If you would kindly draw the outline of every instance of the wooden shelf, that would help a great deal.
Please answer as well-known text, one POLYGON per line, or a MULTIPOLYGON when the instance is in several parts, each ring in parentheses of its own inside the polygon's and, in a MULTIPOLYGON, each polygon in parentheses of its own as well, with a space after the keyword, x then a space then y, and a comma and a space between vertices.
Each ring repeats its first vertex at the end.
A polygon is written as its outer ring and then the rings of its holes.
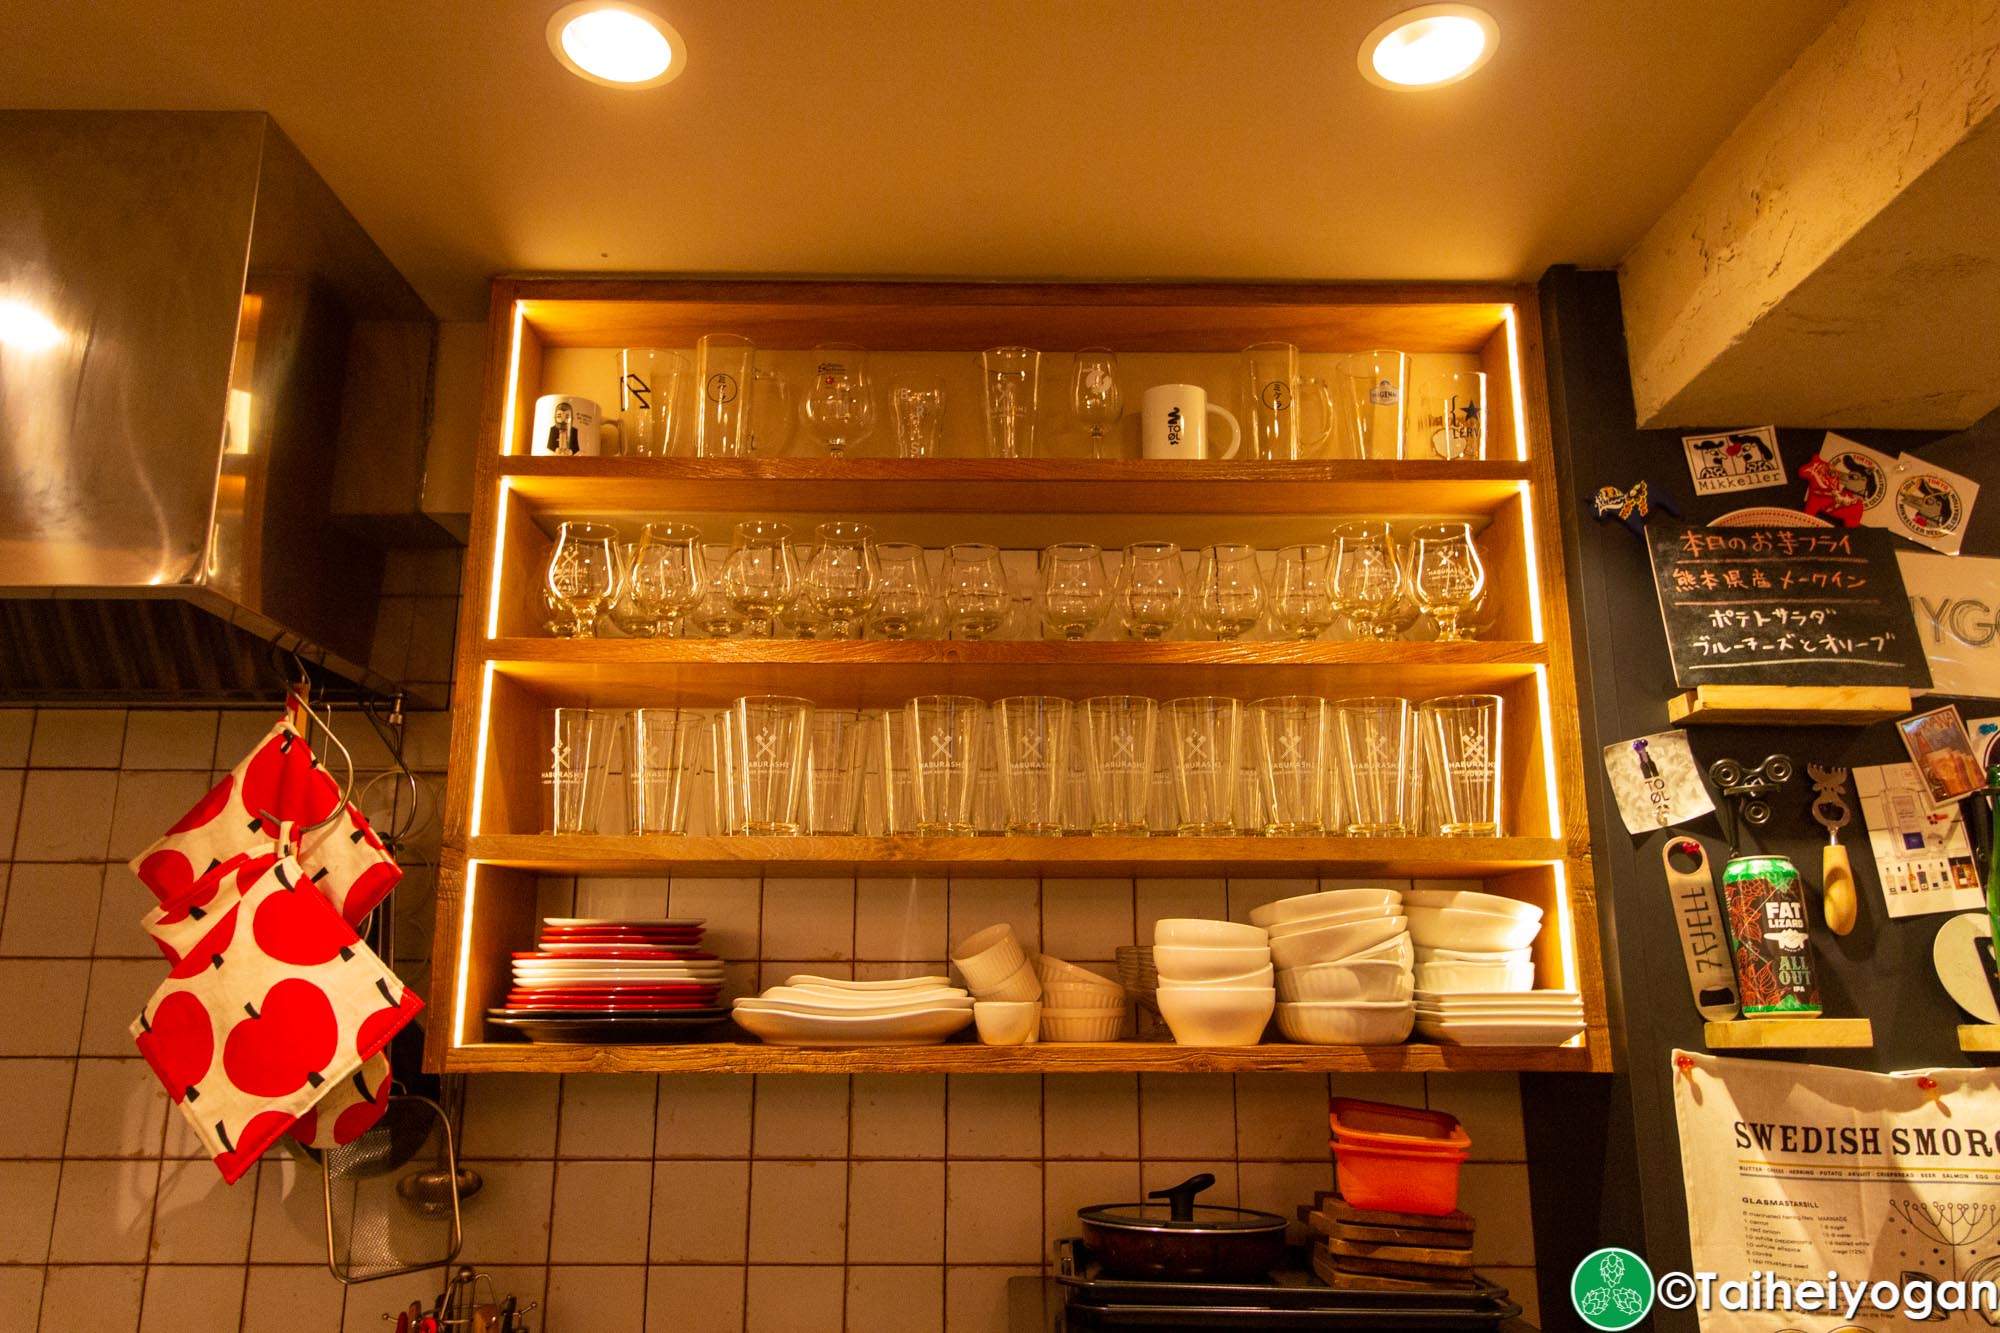
POLYGON ((1561 861, 1565 846, 1556 839, 1494 838, 1020 837, 895 838, 858 836, 766 837, 731 836, 494 834, 471 837, 467 850, 468 861, 561 875, 640 875, 671 868, 674 873, 720 875, 937 875, 1005 877, 1311 876, 1410 878, 1484 878, 1561 861))
POLYGON ((1594 1067, 1585 1047, 1461 1047, 1423 1044, 1353 1047, 1269 1043, 1251 1047, 1183 1047, 1171 1043, 1123 1041, 1106 1043, 1044 1043, 999 1047, 957 1042, 926 1046, 807 1048, 746 1044, 596 1045, 490 1042, 451 1047, 445 1068, 451 1072, 563 1072, 912 1073, 1301 1072, 1404 1072, 1498 1070, 1583 1071, 1594 1067))
POLYGON ((1861 726, 1908 715, 1913 708, 1910 690, 1898 687, 1724 686, 1700 686, 1667 700, 1670 722, 1689 725, 1706 724, 1754 726, 1861 726))
POLYGON ((1705 1044, 1712 1050, 1784 1050, 1791 1049, 1868 1048, 1873 1046, 1872 1023, 1866 1018, 1747 1018, 1726 1022, 1709 1022, 1704 1025, 1705 1044))
POLYGON ((1497 691, 1530 678, 1549 661, 1546 645, 1513 641, 1457 643, 1358 642, 1316 643, 937 641, 654 640, 513 638, 488 641, 481 652, 500 674, 527 684, 546 695, 617 708, 657 703, 669 696, 697 706, 719 706, 747 693, 779 691, 806 694, 825 706, 896 706, 918 694, 957 690, 989 697, 1045 692, 1077 698, 1099 693, 1271 695, 1288 693, 1497 691))
POLYGON ((537 511, 552 514, 675 512, 858 514, 1090 514, 1301 515, 1490 514, 1518 494, 1530 477, 1529 464, 1511 461, 1478 462, 1341 460, 1290 463, 968 458, 911 459, 867 458, 543 458, 516 456, 504 458, 499 480, 537 511))
POLYGON ((2000 1024, 1975 1023, 1958 1025, 1957 1031, 1960 1050, 1970 1053, 1993 1054, 2000 1053, 2000 1024))

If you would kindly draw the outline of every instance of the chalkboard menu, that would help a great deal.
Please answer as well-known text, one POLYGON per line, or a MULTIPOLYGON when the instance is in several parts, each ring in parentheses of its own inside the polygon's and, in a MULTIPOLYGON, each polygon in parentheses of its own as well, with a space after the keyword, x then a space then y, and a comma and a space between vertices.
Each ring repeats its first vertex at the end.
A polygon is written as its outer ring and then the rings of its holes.
POLYGON ((1649 552, 1678 687, 1721 684, 1928 687, 1928 665, 1904 589, 1890 534, 1875 529, 1709 528, 1656 519, 1647 525, 1649 552))

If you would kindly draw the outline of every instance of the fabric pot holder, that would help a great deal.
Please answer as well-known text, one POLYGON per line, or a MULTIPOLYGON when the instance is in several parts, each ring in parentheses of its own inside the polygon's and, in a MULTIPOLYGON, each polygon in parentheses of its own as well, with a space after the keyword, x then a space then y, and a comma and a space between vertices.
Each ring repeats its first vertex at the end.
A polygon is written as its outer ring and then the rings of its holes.
POLYGON ((358 925, 401 879, 401 870, 358 809, 350 803, 342 806, 340 785, 315 758, 288 714, 279 721, 252 752, 162 837, 129 862, 134 873, 162 903, 206 907, 195 895, 204 887, 212 894, 223 885, 212 873, 239 857, 275 852, 280 826, 293 825, 303 831, 297 858, 310 879, 350 925, 358 925))
MULTIPOLYGON (((130 1028, 138 1048, 230 1183, 238 1179, 275 1140, 316 1104, 340 1090, 341 1101, 329 1101, 309 1128, 316 1140, 342 1134, 380 1110, 380 1073, 341 1091, 422 1007, 422 1002, 368 949, 291 856, 280 856, 246 889, 239 890, 226 872, 211 893, 240 894, 230 906, 205 914, 207 929, 191 946, 173 949, 182 958, 130 1028)), ((166 925, 183 944, 188 914, 166 925)))
POLYGON ((356 1073, 332 1089, 293 1123, 289 1133, 308 1147, 322 1150, 351 1143, 380 1120, 387 1108, 392 1065, 385 1050, 372 1055, 356 1073))

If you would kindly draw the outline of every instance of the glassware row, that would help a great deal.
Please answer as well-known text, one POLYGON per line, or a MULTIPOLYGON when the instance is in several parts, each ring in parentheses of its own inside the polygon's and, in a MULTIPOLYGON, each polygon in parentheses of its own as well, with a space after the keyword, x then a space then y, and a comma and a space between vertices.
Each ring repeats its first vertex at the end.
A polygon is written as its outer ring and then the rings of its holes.
MULTIPOLYGON (((840 458, 874 435, 886 415, 899 457, 921 458, 941 454, 948 397, 946 378, 934 373, 898 373, 887 382, 886 413, 868 349, 849 343, 823 343, 809 350, 809 371, 792 377, 759 363, 758 349, 747 337, 717 332, 701 337, 692 354, 664 348, 621 348, 616 354, 619 446, 628 454, 654 456, 680 453, 703 457, 773 456, 788 452, 795 424, 828 456, 840 458)), ((1248 420, 1248 458, 1293 460, 1313 457, 1479 459, 1486 457, 1486 375, 1460 369, 1425 376, 1410 400, 1410 354, 1388 349, 1341 356, 1328 380, 1301 374, 1297 346, 1275 340, 1244 348, 1234 378, 1248 420)), ((1234 457, 1245 433, 1233 414, 1196 385, 1163 384, 1129 395, 1116 351, 1090 346, 1069 356, 1066 413, 1088 432, 1094 457, 1113 456, 1118 445, 1105 437, 1135 403, 1144 419, 1141 450, 1147 458, 1203 458, 1207 413, 1227 417, 1235 442, 1224 456, 1234 457)), ((1035 456, 1044 352, 1005 345, 977 353, 979 401, 985 452, 1004 459, 1035 456)), ((534 453, 596 453, 576 438, 577 404, 593 416, 596 404, 575 394, 544 395, 559 430, 532 433, 534 453)))
POLYGON ((937 554, 908 542, 878 542, 870 525, 849 521, 822 522, 803 545, 786 523, 755 519, 735 525, 728 545, 705 542, 699 528, 680 522, 647 523, 633 543, 609 523, 565 522, 560 528, 544 582, 545 627, 558 637, 588 637, 610 626, 629 637, 896 639, 1033 637, 1077 641, 1107 628, 1131 640, 1151 641, 1180 636, 1236 640, 1260 630, 1297 642, 1318 639, 1343 618, 1357 639, 1402 638, 1426 618, 1439 642, 1463 641, 1490 627, 1498 609, 1487 597, 1486 566, 1467 522, 1419 524, 1402 543, 1385 519, 1340 523, 1325 542, 1292 543, 1267 553, 1241 542, 1214 543, 1191 553, 1168 541, 1137 541, 1112 554, 1089 542, 1061 542, 1042 549, 1027 588, 1009 575, 1007 553, 987 542, 954 543, 937 554))
POLYGON ((606 833, 621 822, 605 812, 608 792, 621 790, 627 833, 808 834, 1227 836, 1499 836, 1503 700, 1497 695, 1463 693, 1414 702, 1397 696, 1278 696, 1245 701, 1219 695, 1176 698, 1015 696, 991 702, 960 694, 920 696, 892 709, 825 708, 791 696, 747 696, 722 709, 554 709, 550 766, 543 776, 553 833, 606 833))

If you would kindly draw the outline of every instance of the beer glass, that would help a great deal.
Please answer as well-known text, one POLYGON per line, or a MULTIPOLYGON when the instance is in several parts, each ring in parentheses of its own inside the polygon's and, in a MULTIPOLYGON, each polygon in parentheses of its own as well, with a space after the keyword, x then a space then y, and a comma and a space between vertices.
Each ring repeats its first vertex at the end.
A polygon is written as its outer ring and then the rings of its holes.
POLYGON ((1461 621, 1477 602, 1484 587, 1485 573, 1466 522, 1446 522, 1417 527, 1412 534, 1411 590, 1417 603, 1436 623, 1439 642, 1465 641, 1473 636, 1461 621))
POLYGON ((855 522, 839 521, 819 524, 816 530, 818 543, 804 567, 805 597, 825 622, 830 637, 844 639, 860 637, 863 618, 876 601, 879 573, 871 526, 855 522))
POLYGON ((738 457, 750 453, 751 399, 755 346, 748 338, 726 333, 713 333, 702 336, 696 344, 696 455, 702 457, 738 457))
POLYGON ((1280 548, 1276 554, 1271 601, 1271 613, 1274 625, 1288 637, 1301 642, 1315 640, 1331 626, 1336 615, 1331 585, 1332 548, 1319 544, 1295 544, 1280 548))
POLYGON ((1040 614, 1045 635, 1057 636, 1068 641, 1082 640, 1098 627, 1110 609, 1113 587, 1099 546, 1085 542, 1064 542, 1045 548, 1040 554, 1039 585, 1040 614))
POLYGON ((635 553, 629 581, 634 599, 656 624, 656 632, 670 638, 680 635, 685 614, 700 601, 703 590, 703 565, 699 530, 682 522, 647 523, 635 553))
POLYGON ((1268 836, 1305 836, 1323 833, 1324 785, 1328 776, 1328 721, 1326 700, 1312 696, 1281 696, 1254 700, 1248 708, 1261 795, 1266 814, 1263 829, 1268 836))
POLYGON ((751 638, 772 638, 777 616, 792 599, 796 591, 796 572, 788 525, 764 520, 756 520, 737 524, 723 575, 724 589, 730 601, 745 618, 747 631, 751 638))
POLYGON ((626 788, 627 829, 632 834, 684 834, 688 811, 686 784, 689 753, 688 736, 694 719, 673 708, 640 708, 625 714, 623 763, 626 788))
POLYGON ((735 809, 745 832, 752 835, 797 835, 807 826, 808 799, 807 762, 815 708, 809 699, 781 696, 748 696, 735 700, 729 711, 728 736, 735 809))
POLYGON ((875 419, 875 403, 866 350, 852 344, 828 343, 813 348, 811 354, 815 367, 800 399, 800 417, 813 436, 825 445, 830 457, 844 458, 848 449, 871 433, 875 419))
POLYGON ((853 834, 860 803, 863 717, 856 709, 814 709, 807 756, 809 808, 806 826, 810 833, 828 835, 853 834))
POLYGON ((556 546, 546 575, 549 592, 563 603, 573 618, 571 638, 591 637, 599 609, 618 589, 619 565, 613 548, 618 536, 616 529, 606 524, 567 522, 560 525, 556 546))
POLYGON ((1173 542, 1141 542, 1125 546, 1114 594, 1122 628, 1129 639, 1149 641, 1160 640, 1180 623, 1186 612, 1186 583, 1180 548, 1173 542))
POLYGON ((1063 802, 1066 792, 1073 711, 1069 700, 1048 696, 1021 696, 999 699, 992 708, 1005 833, 1038 836, 1060 836, 1063 831, 1063 802))
POLYGON ((1404 774, 1410 727, 1409 702, 1399 697, 1371 696, 1340 699, 1333 706, 1337 744, 1336 753, 1348 819, 1347 832, 1359 836, 1398 836, 1410 832, 1406 808, 1407 785, 1404 774))
POLYGON ((1255 627, 1264 606, 1264 590, 1256 549, 1241 543, 1219 543, 1202 548, 1197 565, 1194 600, 1195 621, 1219 640, 1234 641, 1255 627))
POLYGON ((906 458, 926 458, 936 456, 942 449, 942 419, 945 403, 945 384, 940 376, 911 374, 898 377, 891 385, 890 399, 899 455, 906 458))
POLYGON ((1424 784, 1424 800, 1432 822, 1442 836, 1496 836, 1499 832, 1499 780, 1502 745, 1502 699, 1495 695, 1461 695, 1430 699, 1416 710, 1424 784))
POLYGON ((1395 604, 1402 589, 1402 569, 1388 523, 1376 520, 1342 524, 1334 529, 1333 562, 1331 584, 1336 608, 1350 617, 1365 638, 1386 639, 1385 618, 1395 604))
POLYGON ((1326 442, 1334 430, 1336 415, 1331 391, 1321 379, 1299 376, 1297 346, 1286 342, 1270 342, 1251 345, 1242 352, 1247 400, 1250 406, 1253 457, 1268 460, 1296 460, 1314 455, 1326 442), (1298 401, 1301 390, 1308 390, 1320 406, 1322 425, 1318 432, 1307 436, 1301 431, 1298 401))
POLYGON ((1088 698, 1082 703, 1086 777, 1089 792, 1092 834, 1139 836, 1147 835, 1157 729, 1155 700, 1138 696, 1124 695, 1088 698))
POLYGON ((877 563, 877 591, 868 622, 870 630, 882 639, 899 640, 923 635, 933 610, 933 592, 924 549, 916 544, 900 543, 879 543, 874 547, 877 563))
POLYGON ((1236 831, 1235 801, 1240 763, 1243 708, 1237 699, 1220 697, 1188 697, 1168 701, 1164 707, 1177 815, 1176 830, 1182 836, 1228 835, 1236 831))
POLYGON ((1486 374, 1474 371, 1456 371, 1429 377, 1422 382, 1417 391, 1417 435, 1420 448, 1427 445, 1430 456, 1451 460, 1478 460, 1486 457, 1486 374))
POLYGON ((1347 356, 1338 363, 1337 369, 1344 396, 1344 432, 1353 457, 1399 459, 1404 457, 1404 406, 1407 357, 1403 352, 1380 350, 1347 356))
POLYGON ((618 422, 621 451, 627 455, 660 456, 670 454, 675 411, 688 371, 688 361, 680 352, 651 348, 624 348, 615 354, 619 385, 620 418, 618 422))
POLYGON ((578 707, 555 708, 550 766, 542 778, 550 792, 551 830, 558 834, 598 833, 598 819, 608 781, 610 753, 616 737, 616 716, 601 710, 578 707))
POLYGON ((985 728, 985 704, 976 697, 941 695, 912 698, 905 706, 908 723, 909 764, 915 808, 915 831, 919 836, 972 835, 976 830, 973 814, 976 781, 980 770, 980 744, 985 728))
POLYGON ((989 453, 1000 458, 1024 458, 1033 456, 1038 392, 1040 352, 1022 347, 1012 346, 991 349, 981 354, 982 379, 989 453))
POLYGON ((999 549, 987 543, 957 543, 946 549, 942 597, 950 638, 973 641, 989 639, 1003 624, 1009 605, 1009 593, 999 549))

